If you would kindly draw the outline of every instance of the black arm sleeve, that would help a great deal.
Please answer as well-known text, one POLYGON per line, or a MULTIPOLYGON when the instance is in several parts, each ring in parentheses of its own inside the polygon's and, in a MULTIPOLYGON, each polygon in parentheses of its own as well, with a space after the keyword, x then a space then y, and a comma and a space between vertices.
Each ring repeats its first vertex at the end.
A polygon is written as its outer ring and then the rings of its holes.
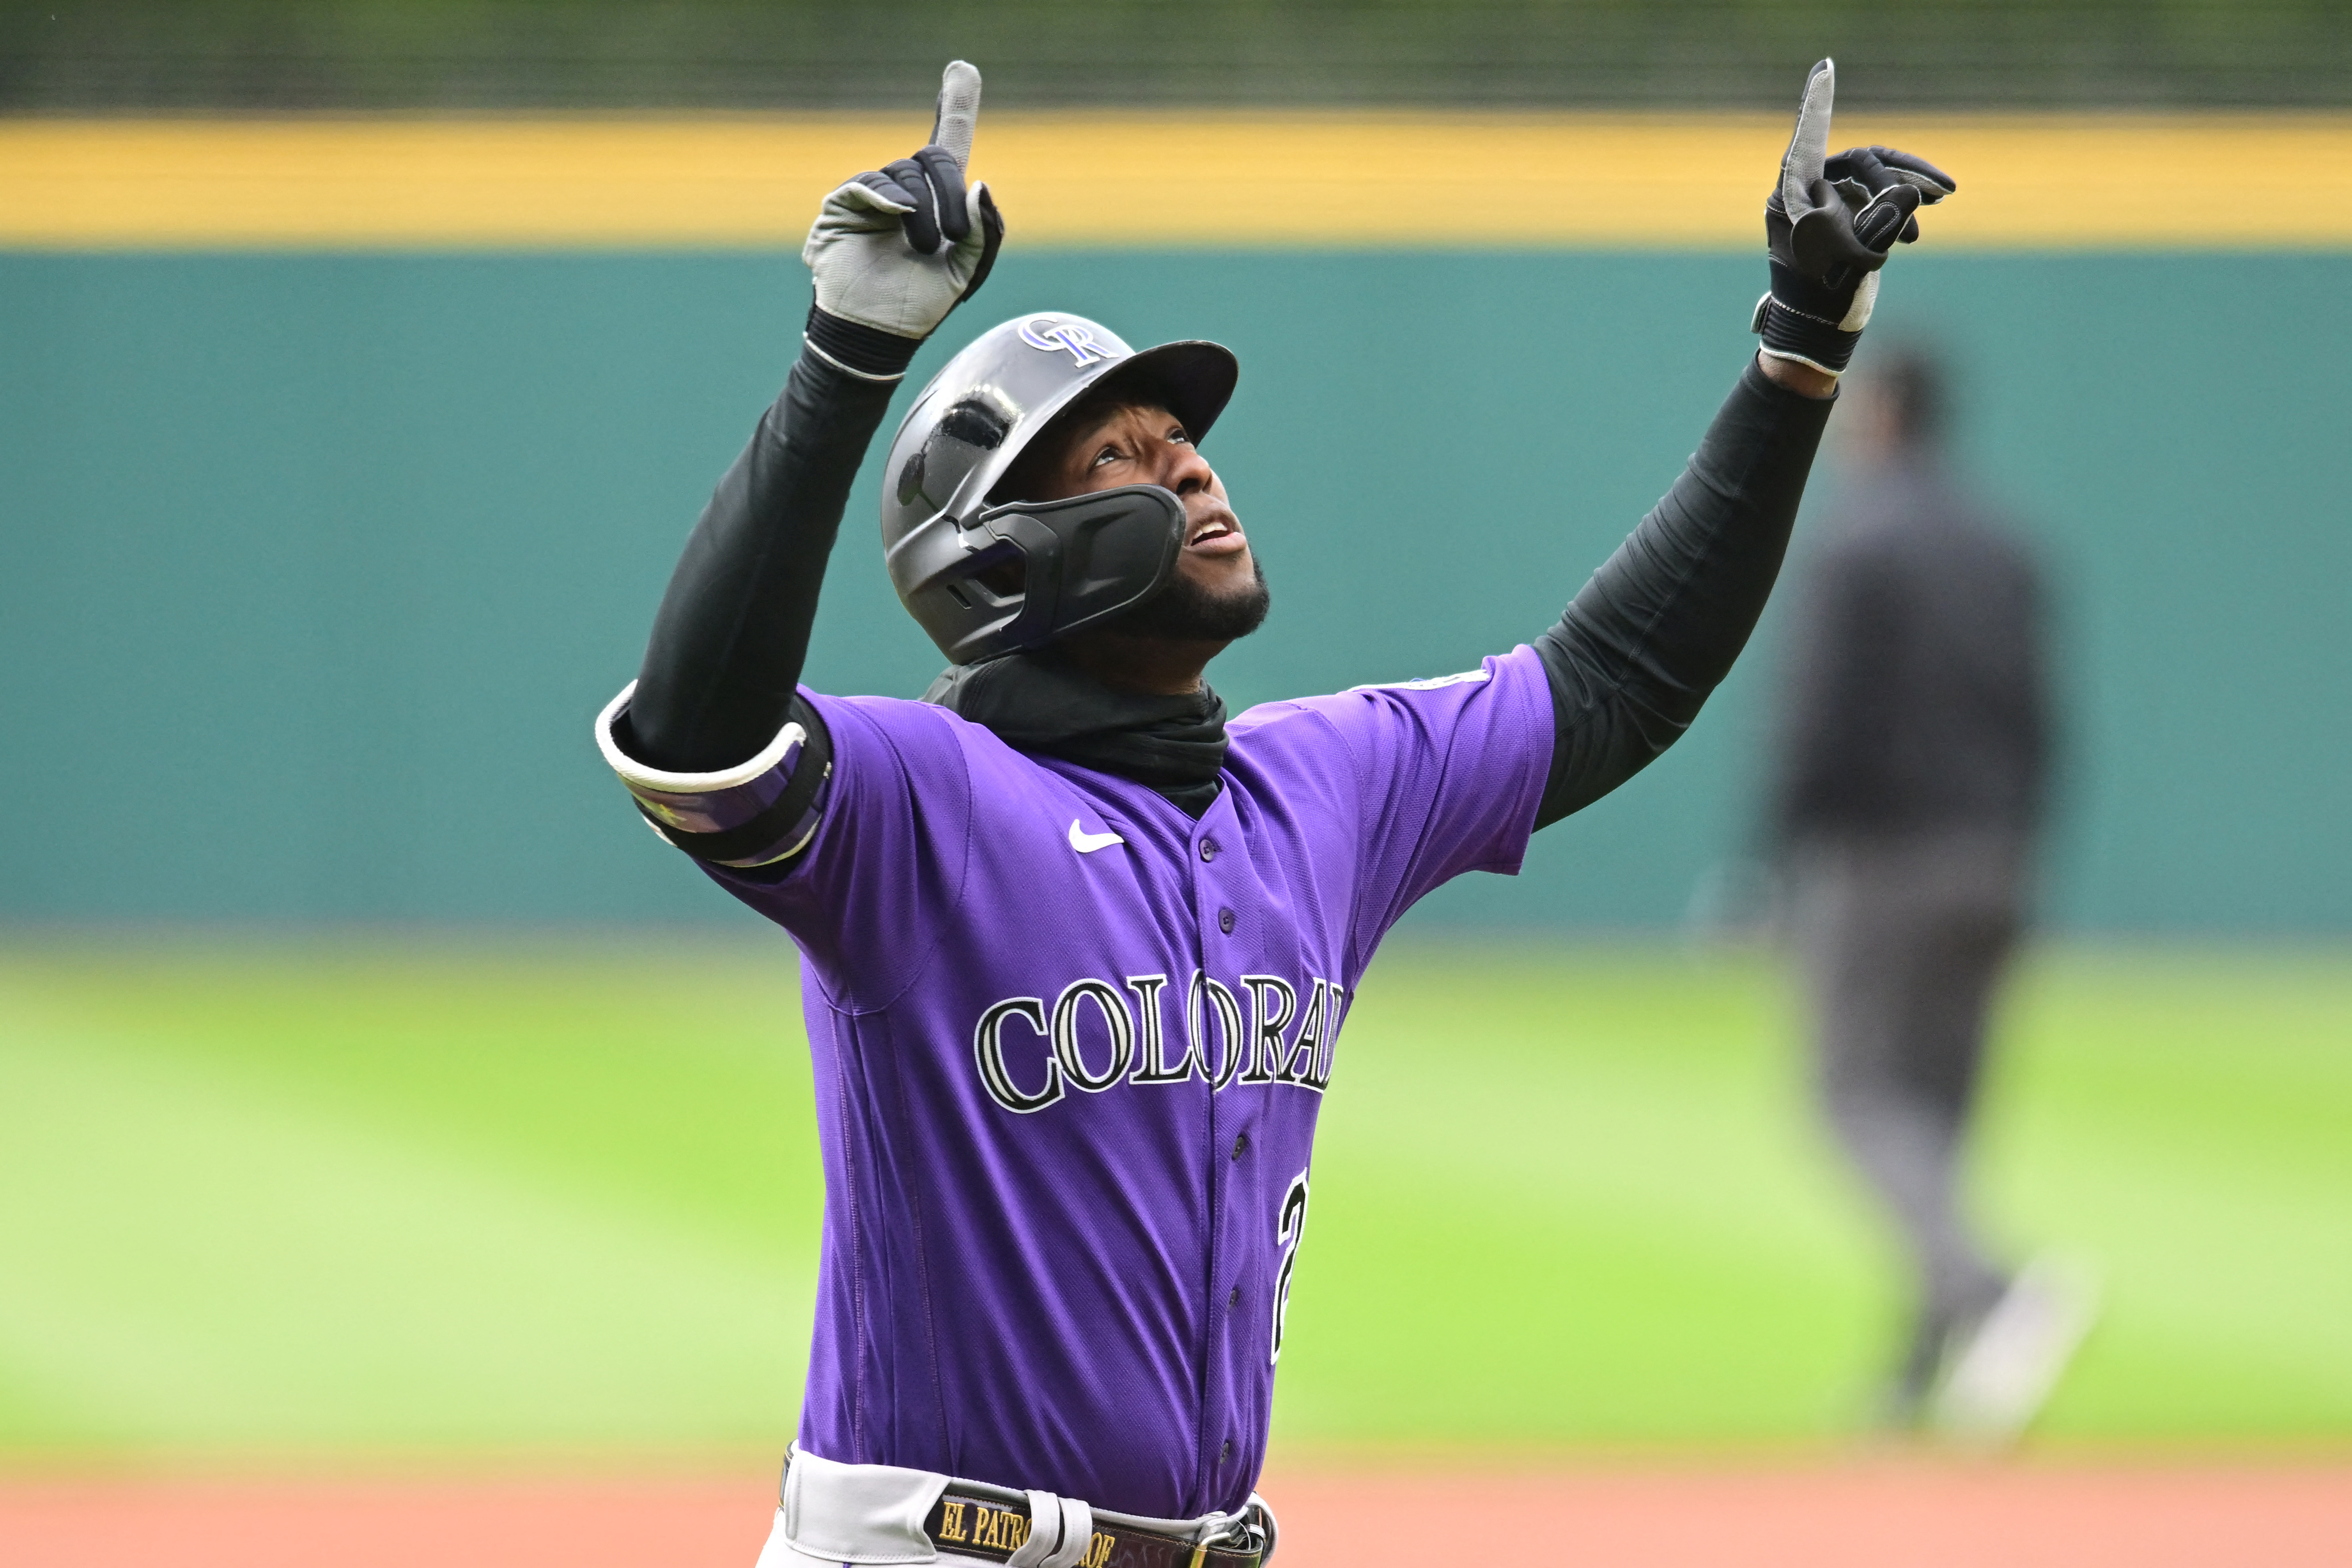
POLYGON ((1555 752, 1535 826, 1544 827, 1600 798, 1654 759, 1683 733, 1748 641, 1778 574, 1832 399, 1811 399, 1770 382, 1752 360, 1681 477, 1535 646, 1548 670, 1555 708, 1555 752))
POLYGON ((855 476, 897 384, 852 375, 815 353, 803 353, 742 454, 723 477, 687 543, 658 611, 620 742, 630 755, 653 767, 690 773, 721 770, 752 758, 773 740, 786 721, 803 664, 825 566, 855 476))

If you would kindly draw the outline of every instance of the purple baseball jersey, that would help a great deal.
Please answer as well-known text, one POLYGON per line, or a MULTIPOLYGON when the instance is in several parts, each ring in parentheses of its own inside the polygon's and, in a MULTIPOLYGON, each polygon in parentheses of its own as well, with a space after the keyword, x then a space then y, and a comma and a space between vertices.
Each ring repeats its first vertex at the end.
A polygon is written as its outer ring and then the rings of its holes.
POLYGON ((835 1461, 887 1463, 1058 1493, 1127 1512, 1179 1519, 1242 1505, 1261 1468, 1291 1274, 1308 1211, 1312 1137, 1360 977, 1381 937, 1416 899, 1462 871, 1517 872, 1553 752, 1553 711, 1541 661, 1525 646, 1461 676, 1260 706, 1231 721, 1222 795, 1197 823, 1144 784, 1013 751, 990 731, 935 705, 808 694, 832 735, 834 773, 814 837, 789 876, 772 884, 711 872, 800 944, 827 1194, 816 1325, 799 1444, 835 1461))

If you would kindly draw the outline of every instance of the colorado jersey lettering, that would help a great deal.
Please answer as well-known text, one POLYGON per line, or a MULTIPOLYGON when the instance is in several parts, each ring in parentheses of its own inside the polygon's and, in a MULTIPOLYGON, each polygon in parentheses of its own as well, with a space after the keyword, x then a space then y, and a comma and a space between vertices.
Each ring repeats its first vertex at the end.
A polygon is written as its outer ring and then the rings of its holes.
POLYGON ((1141 784, 1013 751, 989 731, 935 705, 803 693, 831 735, 833 776, 814 834, 787 876, 769 883, 706 866, 734 895, 786 928, 801 946, 827 1198, 815 1334, 799 1444, 825 1458, 995 1477, 1172 1519, 1241 1507, 1259 1469, 1318 1112, 1327 1086, 1346 1076, 1342 1023, 1381 938, 1416 899, 1459 872, 1517 870, 1553 754, 1553 710, 1541 661, 1524 647, 1463 679, 1265 705, 1233 720, 1221 796, 1198 822, 1141 784))
POLYGON ((973 1034, 974 1058, 983 1088, 999 1107, 1017 1114, 1038 1110, 1061 1100, 1065 1085, 1097 1093, 1123 1081, 1154 1085, 1181 1084, 1198 1077, 1216 1091, 1232 1083, 1285 1082, 1320 1092, 1328 1083, 1345 992, 1318 976, 1297 987, 1276 976, 1244 975, 1254 1006, 1249 1026, 1234 994, 1201 972, 1194 972, 1181 1023, 1182 1051, 1171 1064, 1164 1053, 1169 1023, 1160 1009, 1169 977, 1160 974, 1128 978, 1122 986, 1090 977, 1066 986, 1050 1007, 1039 997, 1016 997, 995 1003, 982 1014, 973 1034), (1034 1094, 1019 1089, 1009 1058, 1034 1061, 1018 1070, 1019 1080, 1043 1079, 1034 1094), (1031 1043, 1023 1043, 1014 1026, 1024 1026, 1031 1043), (1295 1036, 1285 1037, 1294 1017, 1299 1021, 1295 1036), (1097 1058, 1105 1064, 1097 1073, 1087 1064, 1097 1058), (1204 1015, 1204 995, 1215 1005, 1204 1015), (1278 1012, 1265 999, 1279 999, 1278 1012))

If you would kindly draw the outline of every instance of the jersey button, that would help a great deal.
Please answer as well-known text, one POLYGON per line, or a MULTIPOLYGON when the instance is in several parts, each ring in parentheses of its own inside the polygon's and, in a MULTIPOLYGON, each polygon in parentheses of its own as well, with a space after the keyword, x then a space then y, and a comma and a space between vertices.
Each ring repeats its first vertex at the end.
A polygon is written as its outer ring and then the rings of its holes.
POLYGON ((1235 1285, 1229 1295, 1229 1310, 1238 1309, 1241 1298, 1241 1292, 1239 1287, 1235 1285))
POLYGON ((1220 1463, 1225 1462, 1230 1459, 1232 1456, 1234 1446, 1233 1440, 1229 1438, 1224 1441, 1220 1453, 1220 1463))
POLYGON ((1238 1161, 1246 1151, 1249 1144, 1248 1135, 1244 1131, 1237 1134, 1233 1147, 1231 1159, 1238 1161))
POLYGON ((1201 842, 1199 848, 1201 858, 1205 862, 1214 861, 1219 852, 1219 847, 1214 838, 1203 838, 1201 842))
POLYGON ((1233 932, 1235 923, 1235 913, 1230 907, 1220 909, 1218 916, 1218 925, 1221 931, 1229 935, 1233 932))

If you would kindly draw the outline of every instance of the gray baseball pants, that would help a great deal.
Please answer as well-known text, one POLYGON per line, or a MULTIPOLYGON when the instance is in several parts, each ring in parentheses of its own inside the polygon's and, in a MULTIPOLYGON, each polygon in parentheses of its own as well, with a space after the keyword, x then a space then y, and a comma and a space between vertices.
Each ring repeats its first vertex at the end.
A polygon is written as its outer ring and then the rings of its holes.
POLYGON ((1791 914, 1813 1005, 1818 1089, 1828 1119, 1846 1150, 1900 1226, 1916 1269, 1920 1313, 1897 1397, 1914 1400, 1925 1392, 1947 1334, 1987 1310, 2007 1284, 1960 1212, 1958 1172, 1961 1150, 1980 1076, 1990 1004, 2022 922, 2028 847, 2012 833, 1973 831, 1814 842, 1792 857, 1791 914))

